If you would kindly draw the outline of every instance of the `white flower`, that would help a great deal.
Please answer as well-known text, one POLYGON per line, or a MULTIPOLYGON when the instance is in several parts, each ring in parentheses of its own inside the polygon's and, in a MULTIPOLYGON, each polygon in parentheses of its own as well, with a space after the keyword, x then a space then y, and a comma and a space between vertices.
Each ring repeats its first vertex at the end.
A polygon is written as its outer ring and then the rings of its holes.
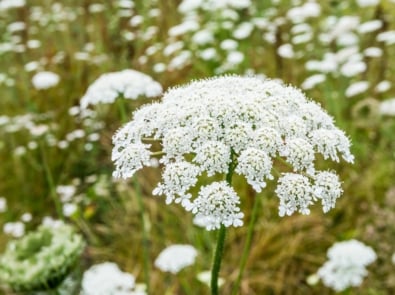
POLYGON ((214 40, 213 32, 209 30, 202 30, 197 32, 193 35, 192 40, 193 42, 199 45, 205 45, 213 42, 214 40))
POLYGON ((383 52, 381 48, 377 47, 369 47, 367 48, 363 51, 365 56, 370 57, 378 57, 382 56, 383 52))
POLYGON ((165 157, 160 161, 165 163, 172 159, 180 160, 184 154, 192 152, 192 137, 190 133, 188 128, 178 127, 180 128, 175 128, 167 131, 163 138, 162 144, 163 148, 163 152, 165 153, 165 157))
POLYGON ((26 2, 26 0, 3 0, 1 1, 0 2, 0 11, 5 11, 12 8, 17 8, 25 6, 26 2))
POLYGON ((378 0, 357 0, 357 4, 361 7, 375 6, 379 4, 380 1, 378 0))
POLYGON ((279 132, 275 129, 270 127, 262 127, 256 130, 255 130, 252 141, 252 145, 256 147, 261 150, 265 151, 270 155, 275 155, 282 146, 283 144, 282 139, 279 132))
POLYGON ((242 217, 243 219, 244 214, 240 212, 240 208, 238 206, 240 202, 239 198, 235 191, 224 181, 219 182, 214 182, 207 186, 202 187, 197 198, 194 200, 189 209, 195 214, 206 218, 206 229, 209 230, 220 229, 221 224, 227 227, 232 226, 238 227, 243 225, 242 217))
POLYGON ((25 224, 19 221, 15 222, 8 222, 3 225, 3 232, 6 234, 8 234, 16 238, 18 238, 22 237, 25 233, 25 224))
MULTIPOLYGON (((210 287, 211 285, 211 271, 205 271, 198 273, 196 277, 199 281, 205 284, 210 287)), ((221 277, 219 277, 218 280, 218 287, 221 287, 225 282, 225 280, 221 277)))
POLYGON ((322 171, 314 174, 314 185, 312 189, 313 193, 316 198, 321 199, 322 204, 324 213, 328 212, 330 209, 335 207, 335 203, 337 198, 339 198, 342 192, 341 185, 337 174, 330 172, 326 171, 322 171))
POLYGON ((384 80, 380 82, 376 85, 375 90, 376 91, 380 93, 388 91, 391 87, 391 82, 387 80, 384 80))
POLYGON ((278 55, 284 58, 290 59, 294 57, 295 55, 293 48, 291 44, 284 44, 280 46, 279 46, 277 50, 278 55))
POLYGON ((296 210, 305 215, 310 213, 309 205, 313 204, 313 192, 312 187, 307 177, 299 174, 291 173, 284 173, 279 179, 278 183, 279 183, 275 191, 278 196, 280 200, 279 211, 279 216, 292 215, 296 210))
POLYGON ((144 166, 149 166, 154 155, 158 155, 159 162, 163 164, 162 181, 157 186, 153 193, 166 196, 166 203, 181 203, 186 210, 192 210, 194 214, 199 215, 208 229, 219 228, 221 224, 228 226, 240 226, 242 215, 238 206, 240 200, 232 188, 222 182, 213 182, 233 169, 237 173, 245 178, 255 191, 260 192, 266 185, 267 179, 272 179, 271 172, 275 157, 279 157, 290 164, 299 174, 307 174, 311 179, 295 174, 281 178, 278 191, 282 202, 280 211, 282 215, 298 211, 307 214, 309 204, 314 200, 321 199, 325 211, 332 207, 338 195, 338 187, 333 193, 322 188, 320 195, 314 196, 312 185, 316 174, 314 164, 316 153, 320 153, 327 159, 339 161, 339 155, 348 162, 353 162, 353 157, 350 151, 350 142, 346 135, 334 125, 333 118, 329 115, 316 103, 308 100, 301 91, 273 80, 263 80, 257 77, 223 76, 193 82, 187 85, 170 89, 164 95, 161 102, 146 105, 134 112, 133 119, 118 131, 113 138, 114 147, 112 157, 115 164, 114 177, 128 178, 144 166), (303 196, 290 196, 283 193, 289 179, 291 187, 301 185, 305 180, 308 185, 303 196), (195 196, 191 190, 198 182, 199 178, 204 176, 210 182, 195 196), (218 212, 220 206, 226 208, 224 212, 218 212), (226 198, 222 195, 218 192, 226 193, 226 198))
POLYGON ((75 213, 78 209, 77 205, 73 203, 66 203, 64 204, 63 205, 63 214, 64 216, 69 217, 75 213))
POLYGON ((237 49, 238 45, 237 41, 230 39, 224 39, 220 44, 220 48, 227 51, 233 51, 237 49))
POLYGON ((325 81, 326 77, 325 75, 321 74, 316 74, 311 76, 310 76, 304 80, 304 81, 301 86, 302 88, 307 90, 310 89, 314 88, 316 85, 321 83, 325 81))
POLYGON ((89 269, 84 272, 82 282, 82 295, 131 295, 135 286, 135 280, 134 276, 128 273, 121 271, 115 263, 107 262, 99 264, 93 266, 89 269))
POLYGON ((376 38, 378 42, 383 42, 387 45, 391 45, 395 43, 395 30, 389 30, 391 31, 386 31, 378 34, 376 38))
POLYGON ((34 75, 32 79, 32 83, 35 88, 39 90, 43 89, 47 89, 55 86, 59 83, 60 79, 59 75, 55 73, 47 71, 42 71, 44 72, 39 72, 34 75))
POLYGON ((85 109, 89 105, 95 105, 99 103, 113 103, 118 97, 122 96, 127 99, 136 99, 140 96, 151 97, 159 96, 162 92, 162 88, 160 84, 154 80, 149 76, 134 70, 123 70, 123 71, 104 74, 92 83, 85 94, 81 99, 80 106, 85 109))
POLYGON ((358 32, 361 34, 365 34, 371 32, 373 32, 379 29, 383 26, 383 22, 380 20, 372 20, 361 24, 358 28, 358 32))
POLYGON ((141 143, 135 143, 125 147, 121 146, 115 146, 112 152, 112 160, 115 164, 118 169, 113 172, 113 176, 117 178, 121 177, 125 179, 131 177, 136 171, 141 169, 144 165, 149 166, 151 162, 150 157, 151 153, 148 149, 150 145, 145 144, 141 143))
POLYGON ((361 73, 365 72, 367 67, 364 61, 350 61, 343 64, 343 65, 340 69, 341 74, 347 77, 353 77, 361 73))
POLYGON ((238 153, 243 150, 250 144, 253 131, 252 127, 250 124, 241 122, 237 122, 232 126, 228 126, 230 127, 225 128, 224 133, 225 131, 224 137, 225 143, 233 149, 234 151, 238 153))
POLYGON ((262 188, 266 187, 266 183, 264 180, 264 178, 274 179, 270 173, 272 166, 272 162, 270 158, 264 151, 254 148, 250 148, 243 151, 238 158, 238 164, 235 170, 237 173, 245 175, 248 183, 253 187, 255 191, 260 192, 262 188))
POLYGON ((316 150, 324 156, 324 160, 330 158, 334 161, 339 162, 339 158, 337 152, 341 153, 344 160, 351 163, 353 162, 354 158, 350 152, 350 141, 345 134, 341 130, 337 129, 329 129, 321 128, 312 131, 309 135, 310 141, 313 145, 316 150))
POLYGON ((299 171, 305 169, 310 173, 314 170, 313 164, 314 158, 314 151, 313 147, 309 142, 302 138, 292 138, 287 140, 285 144, 284 148, 281 152, 281 155, 286 157, 286 160, 293 166, 295 171, 299 171))
POLYGON ((231 161, 231 152, 230 147, 218 141, 209 141, 202 145, 196 152, 196 157, 192 160, 197 163, 201 166, 204 171, 205 169, 210 177, 216 173, 226 173, 228 169, 229 164, 231 161))
POLYGON ((248 38, 251 34, 254 28, 253 24, 250 22, 243 22, 237 27, 233 33, 233 37, 236 39, 244 39, 248 38))
POLYGON ((318 271, 318 275, 326 286, 334 289, 335 291, 340 292, 352 286, 358 286, 362 284, 363 278, 367 276, 366 266, 374 262, 377 257, 373 249, 356 240, 347 241, 336 243, 329 249, 327 255, 329 259, 318 271))
POLYGON ((347 97, 351 97, 362 93, 366 91, 369 87, 369 82, 367 81, 360 81, 352 84, 346 89, 345 94, 347 97))
POLYGON ((193 265, 197 256, 197 250, 193 246, 189 245, 184 245, 176 244, 168 247, 161 251, 161 252, 155 261, 155 266, 164 272, 170 272, 174 274, 178 273, 180 271, 184 268, 188 266, 193 265))
POLYGON ((169 163, 165 168, 163 175, 163 183, 159 183, 152 193, 155 195, 166 195, 166 203, 169 204, 173 202, 174 199, 176 203, 182 202, 183 206, 187 206, 189 203, 188 199, 192 196, 186 193, 191 187, 195 185, 197 181, 197 177, 200 173, 199 167, 183 160, 182 162, 169 163), (175 198, 178 194, 179 198, 175 198))
POLYGON ((243 62, 244 58, 244 54, 242 52, 238 51, 232 51, 228 53, 226 60, 230 65, 237 65, 243 62))
POLYGON ((379 111, 381 115, 395 116, 395 98, 390 98, 392 99, 388 99, 381 102, 379 107, 379 111))

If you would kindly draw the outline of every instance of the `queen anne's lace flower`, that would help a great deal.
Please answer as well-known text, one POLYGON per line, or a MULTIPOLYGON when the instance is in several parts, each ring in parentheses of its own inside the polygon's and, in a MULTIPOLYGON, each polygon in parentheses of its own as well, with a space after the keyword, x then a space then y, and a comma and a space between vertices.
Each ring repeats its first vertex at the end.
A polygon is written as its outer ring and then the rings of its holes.
POLYGON ((232 225, 236 227, 244 225, 241 219, 245 215, 240 212, 238 205, 240 202, 239 198, 235 191, 224 181, 220 182, 214 182, 207 186, 201 188, 199 195, 194 201, 188 209, 191 209, 193 213, 206 218, 206 229, 208 230, 219 229, 222 224, 228 227, 232 225))
POLYGON ((161 270, 165 272, 170 272, 175 274, 182 270, 182 269, 186 267, 194 264, 197 254, 197 250, 193 246, 189 245, 184 245, 176 244, 168 247, 163 250, 155 260, 155 266, 161 270))
POLYGON ((308 177, 299 174, 291 173, 284 173, 279 179, 279 184, 275 191, 280 199, 279 212, 280 216, 288 215, 292 215, 294 211, 298 211, 303 214, 309 214, 310 212, 308 206, 312 204, 313 199, 312 190, 308 177))
POLYGON ((314 158, 314 153, 313 146, 307 141, 301 138, 292 138, 287 140, 284 148, 281 153, 281 155, 286 157, 287 161, 293 166, 295 171, 299 171, 305 169, 306 169, 308 173, 312 173, 314 170, 313 164, 314 158))
POLYGON ((94 265, 90 268, 84 272, 81 285, 82 289, 81 295, 129 295, 136 294, 133 290, 135 286, 135 279, 133 275, 120 270, 117 264, 110 262, 106 262, 94 265))
POLYGON ((104 74, 101 76, 90 85, 87 91, 81 100, 81 107, 85 108, 89 105, 95 105, 99 103, 113 103, 118 97, 122 96, 127 99, 136 99, 140 96, 153 97, 159 96, 162 92, 162 88, 160 84, 147 75, 137 71, 128 69, 123 71, 104 74))
POLYGON ((121 168, 114 171, 113 176, 119 178, 117 177, 126 178, 131 177, 135 172, 143 167, 143 165, 150 166, 150 153, 149 149, 150 145, 145 144, 141 143, 135 143, 128 146, 119 146, 117 150, 113 149, 112 155, 112 159, 117 167, 121 168))
POLYGON ((240 174, 245 175, 248 183, 253 187, 255 191, 260 192, 262 188, 266 187, 266 183, 264 180, 265 177, 271 179, 273 178, 270 172, 272 168, 272 162, 270 158, 264 151, 254 148, 249 148, 241 153, 238 159, 238 163, 237 167, 235 171, 240 174))
POLYGON ((356 240, 347 241, 336 243, 329 249, 327 255, 329 259, 318 271, 318 275, 326 286, 333 288, 335 291, 340 292, 352 286, 358 286, 362 284, 363 278, 367 276, 366 266, 374 262, 377 257, 373 249, 356 240))
POLYGON ((196 156, 193 161, 200 164, 203 170, 206 170, 208 175, 211 176, 215 174, 216 172, 221 173, 226 173, 228 169, 229 164, 231 161, 230 155, 231 153, 230 147, 220 142, 216 141, 209 141, 202 145, 196 152, 196 156))
POLYGON ((117 132, 113 139, 114 144, 113 157, 116 168, 113 176, 128 178, 144 166, 148 166, 154 156, 159 156, 159 160, 165 167, 163 171, 163 180, 154 191, 155 194, 165 195, 167 203, 180 202, 187 210, 191 210, 207 223, 209 229, 217 228, 222 224, 226 226, 234 226, 241 225, 242 214, 239 210, 239 198, 231 188, 223 183, 213 182, 202 188, 197 197, 191 193, 191 189, 202 175, 217 179, 230 171, 234 171, 247 179, 248 183, 258 192, 265 188, 267 179, 272 179, 272 165, 280 163, 279 168, 293 173, 285 173, 280 179, 276 191, 280 199, 280 215, 291 215, 295 210, 308 215, 310 205, 320 199, 325 212, 334 206, 335 201, 341 193, 340 185, 336 175, 331 172, 315 171, 314 162, 316 153, 322 154, 324 158, 338 161, 340 157, 349 162, 354 161, 350 151, 350 142, 343 132, 334 126, 333 119, 318 104, 308 100, 301 91, 272 80, 263 80, 253 77, 225 76, 193 82, 185 86, 171 89, 164 94, 161 102, 146 105, 134 112, 134 119, 117 132), (158 141, 150 146, 146 139, 158 141), (226 192, 226 198, 220 194, 226 192))
POLYGON ((32 83, 35 88, 39 90, 46 89, 56 86, 59 83, 60 79, 59 75, 55 73, 47 71, 42 71, 44 72, 39 72, 32 77, 32 83))
POLYGON ((255 131, 254 136, 252 140, 253 145, 257 148, 267 152, 270 155, 275 155, 282 146, 283 144, 280 134, 276 129, 269 127, 263 127, 255 131))
POLYGON ((177 204, 181 202, 185 206, 189 203, 188 199, 192 196, 190 194, 186 193, 190 188, 195 185, 197 181, 197 177, 200 173, 199 167, 188 162, 182 161, 168 164, 165 169, 163 173, 163 183, 159 183, 157 187, 153 192, 154 195, 166 195, 166 203, 170 204, 174 199, 177 204), (175 198, 177 194, 180 198, 175 198))
POLYGON ((334 173, 326 171, 322 171, 317 173, 314 177, 315 182, 313 188, 313 192, 315 197, 321 199, 323 210, 326 214, 330 209, 335 207, 335 203, 337 198, 339 198, 342 192, 341 185, 338 176, 334 173))

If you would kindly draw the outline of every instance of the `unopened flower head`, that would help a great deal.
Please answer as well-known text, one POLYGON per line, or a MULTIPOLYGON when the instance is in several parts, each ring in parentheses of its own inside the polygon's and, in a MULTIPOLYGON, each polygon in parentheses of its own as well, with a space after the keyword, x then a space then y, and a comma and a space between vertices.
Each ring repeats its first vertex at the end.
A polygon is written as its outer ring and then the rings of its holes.
POLYGON ((170 272, 175 274, 182 270, 182 269, 186 267, 194 264, 197 254, 197 250, 193 246, 189 245, 182 245, 176 244, 168 247, 163 250, 155 260, 155 266, 161 270, 165 272, 170 272))
POLYGON ((239 207, 241 201, 234 189, 225 182, 209 180, 220 175, 224 176, 230 171, 242 175, 257 193, 266 187, 266 182, 274 178, 273 165, 284 162, 275 169, 282 172, 276 192, 280 198, 279 215, 291 215, 295 210, 307 215, 310 211, 309 206, 317 201, 322 203, 324 212, 334 207, 336 199, 341 195, 340 181, 334 172, 316 170, 314 163, 316 154, 322 154, 323 158, 338 162, 342 158, 348 162, 353 162, 353 157, 350 151, 350 142, 346 135, 334 125, 333 119, 318 104, 308 100, 301 91, 272 80, 264 80, 254 77, 223 76, 204 80, 195 81, 185 86, 171 89, 165 93, 161 102, 147 105, 136 111, 133 119, 117 132, 113 138, 114 147, 112 157, 116 167, 114 177, 128 178, 145 166, 149 166, 150 158, 159 157, 159 161, 164 167, 162 175, 163 179, 154 190, 154 194, 166 196, 166 203, 177 202, 206 221, 206 229, 215 229, 221 226, 241 226, 243 215, 239 207), (206 184, 195 196, 191 191, 201 177, 205 177, 206 184))
POLYGON ((136 99, 141 96, 150 97, 154 97, 159 96, 162 92, 162 88, 160 84, 147 75, 137 71, 128 69, 119 72, 115 72, 104 74, 92 83, 85 94, 82 98, 80 103, 82 108, 86 108, 89 105, 95 105, 101 103, 112 103, 121 96, 127 99, 136 99))
POLYGON ((362 284, 363 278, 367 276, 368 273, 365 266, 367 266, 375 261, 377 257, 373 249, 356 240, 347 241, 336 243, 329 249, 327 255, 329 259, 318 271, 318 275, 326 286, 334 289, 335 291, 340 292, 352 286, 358 286, 362 284))
POLYGON ((0 281, 7 283, 14 291, 33 291, 51 289, 57 287, 68 275, 74 268, 84 248, 85 244, 81 235, 77 234, 71 226, 62 223, 57 228, 42 225, 36 231, 29 233, 20 239, 9 242, 4 254, 0 258, 0 281))

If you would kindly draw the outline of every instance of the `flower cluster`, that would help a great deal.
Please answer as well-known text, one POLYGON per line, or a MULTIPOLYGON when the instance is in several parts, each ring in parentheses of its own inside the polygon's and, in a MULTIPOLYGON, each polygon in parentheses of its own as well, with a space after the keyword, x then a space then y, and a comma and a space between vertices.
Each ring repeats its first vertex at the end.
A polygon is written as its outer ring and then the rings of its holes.
POLYGON ((175 274, 182 270, 182 269, 186 267, 194 264, 197 254, 197 250, 193 246, 189 245, 182 245, 176 244, 168 247, 163 250, 159 255, 155 261, 155 266, 161 270, 165 272, 170 272, 175 274))
MULTIPOLYGON (((256 77, 223 76, 205 80, 195 81, 185 86, 171 89, 163 96, 162 102, 146 105, 134 113, 134 118, 116 133, 113 138, 114 147, 112 155, 116 168, 113 176, 127 179, 144 166, 149 166, 150 159, 161 154, 160 163, 164 164, 163 179, 154 190, 154 195, 165 195, 168 204, 174 201, 207 221, 206 229, 215 229, 221 226, 242 226, 242 214, 239 207, 240 200, 236 193, 227 183, 214 181, 207 186, 203 186, 195 199, 190 190, 202 175, 210 177, 227 174, 231 170, 244 177, 256 192, 260 192, 266 185, 267 181, 273 179, 273 164, 280 162, 285 163, 288 168, 280 175, 276 192, 280 200, 279 212, 281 216, 291 215, 295 210, 308 215, 310 205, 320 199, 324 213, 334 207, 336 199, 342 194, 340 182, 337 175, 333 172, 316 170, 314 163, 316 153, 322 154, 324 158, 339 162, 339 156, 348 162, 353 162, 353 157, 350 151, 350 142, 346 135, 334 125, 333 120, 318 104, 307 99, 303 93, 296 89, 271 80, 262 80, 256 77), (161 150, 157 151, 158 144, 152 144, 156 139, 161 145, 161 150)), ((279 165, 278 169, 284 169, 285 165, 279 165)))
POLYGON ((117 295, 121 294, 128 295, 144 295, 147 294, 143 291, 136 290, 135 277, 131 274, 124 272, 120 270, 117 264, 110 262, 105 262, 103 263, 94 265, 84 272, 81 285, 82 288, 81 295, 117 295))
POLYGON ((47 71, 41 71, 43 72, 39 72, 32 77, 32 83, 35 89, 39 90, 46 89, 56 86, 59 83, 60 79, 59 75, 55 73, 47 71))
POLYGON ((377 257, 373 249, 356 240, 347 241, 336 243, 329 249, 327 255, 329 259, 318 271, 318 275, 326 286, 333 288, 335 291, 340 292, 352 286, 358 286, 362 284, 363 278, 367 276, 366 266, 374 262, 377 257))
POLYGON ((123 71, 104 74, 92 83, 85 94, 81 99, 80 103, 82 108, 85 108, 89 105, 95 105, 101 103, 113 103, 118 97, 122 96, 127 99, 136 99, 140 96, 151 97, 159 96, 162 92, 162 88, 160 84, 147 75, 137 71, 128 69, 123 71))
POLYGON ((45 290, 49 288, 54 288, 59 285, 72 270, 76 263, 84 248, 85 244, 81 235, 77 234, 72 227, 62 223, 56 227, 42 226, 36 231, 30 233, 18 240, 12 241, 8 244, 5 252, 0 258, 0 281, 4 282, 16 291, 26 291, 45 290))

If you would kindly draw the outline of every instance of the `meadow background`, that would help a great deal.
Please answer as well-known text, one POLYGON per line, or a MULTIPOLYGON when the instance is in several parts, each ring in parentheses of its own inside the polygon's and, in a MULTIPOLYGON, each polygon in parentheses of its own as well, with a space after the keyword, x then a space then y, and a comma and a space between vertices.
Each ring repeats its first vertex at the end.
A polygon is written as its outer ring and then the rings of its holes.
MULTIPOLYGON (((148 230, 149 242, 146 246, 151 259, 150 281, 152 294, 208 294, 209 288, 196 279, 197 273, 210 269, 216 234, 193 225, 192 216, 176 205, 166 206, 162 197, 152 196, 152 190, 160 178, 160 169, 149 168, 138 172, 137 183, 112 179, 111 136, 125 123, 116 104, 98 105, 81 112, 78 105, 89 85, 102 74, 125 69, 135 69, 151 76, 166 89, 199 78, 231 73, 280 79, 303 89, 308 97, 318 102, 335 118, 336 124, 350 136, 356 164, 331 163, 328 167, 337 171, 343 181, 344 194, 337 202, 336 208, 324 215, 317 205, 309 216, 295 215, 282 218, 278 216, 278 201, 271 186, 264 190, 250 254, 241 288, 241 294, 333 294, 321 283, 310 285, 305 280, 326 261, 326 251, 334 242, 355 238, 372 247, 378 256, 362 286, 352 290, 348 294, 395 294, 395 266, 392 258, 395 246, 395 1, 305 1, 301 0, 235 1, 118 0, 114 1, 78 0, 57 1, 51 0, 0 0, 0 201, 0 253, 8 241, 38 227, 44 218, 62 219, 76 226, 89 243, 81 261, 84 269, 97 262, 112 261, 135 276, 138 282, 144 282, 144 268, 142 244, 141 215, 136 194, 142 194, 145 210, 143 217, 148 230), (199 252, 196 264, 175 275, 163 273, 153 266, 154 259, 163 248, 175 243, 195 245, 199 252), (47 89, 36 89, 32 81, 33 76, 42 71, 56 72, 60 79, 58 84, 47 89), (60 200, 63 206, 57 208, 55 199, 60 200), (195 8, 194 3, 210 3, 195 8)), ((228 231, 221 275, 226 280, 220 290, 227 295, 238 273, 237 269, 247 230, 245 226, 228 231)), ((236 184, 248 222, 251 211, 253 192, 241 178, 236 184)), ((132 118, 132 111, 152 99, 142 98, 133 101, 125 100, 128 120, 132 118)))

